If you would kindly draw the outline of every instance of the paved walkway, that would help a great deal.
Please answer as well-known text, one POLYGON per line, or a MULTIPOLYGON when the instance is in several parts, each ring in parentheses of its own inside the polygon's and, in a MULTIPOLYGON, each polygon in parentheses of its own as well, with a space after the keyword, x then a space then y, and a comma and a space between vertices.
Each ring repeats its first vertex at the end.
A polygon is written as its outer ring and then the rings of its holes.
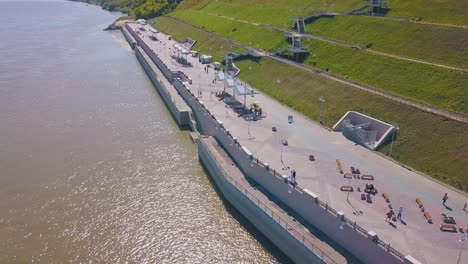
MULTIPOLYGON (((214 74, 213 68, 204 73, 204 65, 198 63, 198 58, 188 57, 193 67, 185 67, 174 61, 169 55, 175 55, 173 46, 175 42, 162 33, 156 35, 162 42, 156 42, 148 39, 148 43, 171 68, 184 71, 194 82, 189 87, 194 91, 199 89, 203 91, 203 101, 208 109, 216 116, 233 135, 257 157, 278 171, 285 167, 285 175, 292 169, 297 170, 297 179, 300 186, 318 194, 321 200, 330 204, 335 210, 342 211, 350 218, 369 231, 375 231, 381 239, 404 254, 409 254, 424 263, 456 263, 460 249, 462 233, 441 232, 438 227, 442 223, 441 212, 454 217, 458 226, 468 227, 468 213, 463 210, 464 204, 468 202, 467 196, 452 190, 388 160, 367 149, 355 144, 336 132, 331 132, 305 118, 261 93, 256 93, 254 99, 260 103, 267 115, 263 120, 251 121, 241 118, 210 92, 222 92, 224 85, 220 82, 213 84, 214 74), (375 176, 374 185, 380 193, 372 197, 372 203, 368 203, 360 199, 361 192, 350 193, 348 203, 346 193, 340 191, 339 187, 350 183, 338 171, 335 159, 340 159, 346 171, 351 166, 359 168, 363 174, 371 174, 375 176), (404 210, 403 215, 403 222, 385 222, 385 214, 388 210, 388 205, 381 194, 387 193, 395 210, 402 206, 404 210), (424 203, 425 208, 432 216, 433 224, 428 224, 415 201, 419 197, 424 203), (447 207, 442 206, 442 195, 448 193, 447 207), (291 125, 287 121, 288 114, 294 115, 294 121, 291 125), (290 146, 281 146, 281 139, 287 139, 290 146), (316 161, 308 161, 308 154, 315 155, 316 161), (274 125, 279 132, 271 132, 274 125)), ((350 185, 363 189, 366 181, 352 178, 350 185)), ((462 255, 462 259, 468 260, 468 249, 462 255)), ((246 98, 247 104, 254 98, 246 98)), ((245 101, 242 96, 239 101, 245 101)))
POLYGON ((315 236, 297 220, 285 211, 257 188, 251 185, 239 169, 233 164, 231 159, 225 151, 220 147, 215 139, 210 137, 199 139, 205 141, 212 154, 215 158, 219 165, 230 178, 225 178, 232 184, 243 193, 245 193, 247 197, 274 220, 286 229, 300 241, 304 241, 304 245, 313 251, 316 255, 327 263, 343 264, 348 262, 342 255, 327 244, 315 236))

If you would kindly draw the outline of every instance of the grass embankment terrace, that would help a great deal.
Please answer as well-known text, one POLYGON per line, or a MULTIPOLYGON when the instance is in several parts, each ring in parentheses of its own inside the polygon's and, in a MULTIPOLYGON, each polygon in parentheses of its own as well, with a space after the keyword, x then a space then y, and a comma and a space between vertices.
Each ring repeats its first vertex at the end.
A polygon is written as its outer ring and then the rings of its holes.
MULTIPOLYGON (((328 126, 332 126, 346 111, 353 110, 361 112, 390 123, 398 123, 401 129, 393 147, 393 154, 400 161, 437 179, 447 183, 461 190, 468 191, 468 178, 466 174, 468 167, 468 138, 465 133, 468 129, 468 125, 442 118, 348 86, 300 69, 270 59, 264 58, 258 63, 246 60, 235 63, 241 70, 240 78, 266 94, 302 113, 313 120, 318 120, 318 114, 320 106, 318 98, 323 95, 326 99, 323 119, 328 126)), ((176 39, 180 41, 187 37, 197 40, 196 50, 207 54, 219 48, 226 52, 231 44, 225 40, 168 18, 161 17, 156 19, 158 29, 171 35, 176 39)), ((389 152, 389 145, 379 151, 385 154, 389 152)))
MULTIPOLYGON (((314 67, 359 82, 399 95, 451 110, 463 113, 468 113, 468 94, 465 89, 468 85, 468 73, 399 59, 357 50, 349 47, 313 40, 309 41, 305 40, 302 45, 309 47, 310 54, 304 63, 309 66, 314 67)), ((289 45, 285 42, 284 34, 278 31, 267 29, 247 23, 216 16, 197 11, 187 10, 172 13, 171 15, 210 31, 251 46, 268 50, 275 49, 289 45)))
MULTIPOLYGON (((291 25, 290 16, 305 16, 318 11, 338 12, 343 13, 366 3, 364 0, 349 0, 345 1, 335 0, 273 0, 268 1, 262 0, 239 0, 235 1, 229 0, 203 0, 199 1, 193 0, 184 0, 177 9, 180 10, 185 9, 200 10, 259 23, 263 23, 278 26, 291 25)), ((428 22, 458 25, 468 25, 468 19, 465 18, 468 11, 468 1, 446 0, 442 1, 438 0, 388 0, 390 6, 387 16, 398 18, 406 18, 412 20, 419 20, 423 22, 428 22)))
POLYGON ((389 16, 398 17, 403 17, 415 20, 421 19, 421 21, 459 25, 468 25, 468 21, 467 17, 468 11, 468 1, 458 0, 405 0, 390 0, 390 10, 388 14, 389 16))
POLYGON ((158 18, 147 21, 151 24, 157 22, 156 27, 163 32, 165 32, 173 37, 178 41, 181 42, 187 37, 189 37, 197 41, 196 45, 194 49, 209 55, 213 56, 215 61, 219 61, 219 62, 223 60, 223 56, 229 52, 242 53, 245 49, 230 43, 223 39, 218 37, 213 37, 213 35, 207 33, 200 30, 195 29, 190 26, 184 25, 181 23, 165 17, 160 17, 158 18))
POLYGON ((396 59, 334 44, 312 40, 306 41, 302 44, 308 47, 311 53, 304 62, 304 64, 348 78, 392 93, 424 102, 440 107, 464 113, 468 113, 468 94, 467 90, 468 84, 468 73, 444 68, 396 59))
POLYGON ((321 0, 277 0, 273 1, 251 0, 237 0, 235 1, 225 0, 219 1, 205 1, 205 4, 194 7, 185 6, 182 4, 177 8, 180 10, 189 8, 201 10, 207 13, 218 14, 253 22, 273 25, 281 27, 291 27, 292 24, 291 17, 296 16, 307 16, 314 12, 321 10, 327 10, 333 12, 343 12, 351 9, 363 3, 363 0, 350 0, 346 1, 332 0, 325 1, 321 0))
POLYGON ((364 46, 369 45, 376 50, 398 55, 446 65, 459 67, 468 68, 468 33, 468 29, 406 22, 389 20, 379 18, 358 16, 337 16, 333 18, 321 18, 306 26, 306 31, 311 34, 317 35, 350 43, 356 43, 364 46))
POLYGON ((268 50, 276 49, 286 45, 284 42, 284 33, 275 30, 269 29, 238 21, 221 17, 214 15, 192 10, 184 10, 171 13, 170 16, 181 19, 190 23, 234 40, 241 42, 241 43, 268 50))

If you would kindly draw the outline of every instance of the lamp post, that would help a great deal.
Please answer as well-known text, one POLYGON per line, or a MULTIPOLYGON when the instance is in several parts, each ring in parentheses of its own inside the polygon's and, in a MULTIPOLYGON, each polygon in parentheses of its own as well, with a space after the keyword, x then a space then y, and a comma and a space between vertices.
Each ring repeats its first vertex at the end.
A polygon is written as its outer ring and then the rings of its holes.
POLYGON ((468 239, 468 235, 464 234, 460 240, 458 241, 461 242, 459 257, 457 263, 458 264, 460 263, 462 253, 465 240, 467 240, 468 239))
POLYGON ((319 100, 321 104, 320 105, 319 120, 320 123, 322 123, 322 112, 323 104, 325 103, 325 99, 322 97, 320 97, 319 100))
POLYGON ((399 128, 398 124, 395 124, 395 130, 393 134, 392 135, 392 139, 391 143, 390 152, 389 156, 392 156, 393 144, 395 135, 397 132, 398 130, 399 132, 399 128))
MULTIPOLYGON (((350 186, 352 177, 350 177, 352 176, 348 177, 348 186, 350 186)), ((347 200, 349 203, 349 195, 350 191, 348 189, 347 196, 347 200)))

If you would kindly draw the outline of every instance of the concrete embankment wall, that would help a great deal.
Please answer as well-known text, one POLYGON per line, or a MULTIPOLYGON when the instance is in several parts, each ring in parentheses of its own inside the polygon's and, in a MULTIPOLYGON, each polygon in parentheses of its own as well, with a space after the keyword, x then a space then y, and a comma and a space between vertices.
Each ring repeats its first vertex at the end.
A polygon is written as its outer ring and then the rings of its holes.
POLYGON ((168 107, 171 113, 174 117, 179 125, 180 126, 190 126, 189 121, 190 118, 189 111, 185 110, 185 111, 178 108, 177 104, 172 97, 172 96, 165 86, 158 78, 156 74, 157 69, 155 69, 156 66, 150 61, 148 61, 148 58, 141 49, 140 47, 136 47, 135 50, 136 56, 145 70, 150 79, 163 99, 163 100, 168 107))
POLYGON ((377 260, 381 263, 402 263, 404 258, 401 254, 380 240, 372 232, 368 232, 345 218, 342 213, 336 211, 326 205, 314 194, 310 190, 295 189, 289 194, 290 187, 281 176, 271 170, 268 165, 261 162, 252 157, 223 126, 209 111, 179 79, 174 79, 170 70, 148 46, 130 29, 130 33, 136 40, 138 45, 142 47, 164 75, 173 85, 191 109, 192 113, 203 133, 214 137, 237 164, 241 171, 247 176, 261 185, 270 193, 300 215, 309 223, 322 231, 330 238, 364 263, 373 263, 377 260))
POLYGON ((123 26, 119 28, 121 28, 121 31, 127 41, 133 50, 137 46, 137 42, 136 41, 131 34, 130 34, 125 26, 123 26))
POLYGON ((286 254, 296 263, 326 263, 299 241, 277 222, 260 208, 250 199, 246 195, 241 189, 233 185, 225 176, 227 174, 223 169, 223 165, 216 160, 214 151, 209 149, 208 145, 203 138, 198 142, 199 150, 199 156, 201 161, 204 165, 225 198, 227 200, 263 234, 272 242, 286 254))
POLYGON ((385 243, 348 220, 344 220, 343 214, 339 213, 320 202, 319 198, 309 190, 293 189, 292 193, 289 193, 290 186, 279 176, 274 174, 271 169, 260 161, 258 163, 255 157, 252 158, 230 133, 223 126, 205 107, 184 84, 177 80, 174 80, 173 84, 192 109, 192 111, 201 129, 203 134, 212 136, 216 138, 220 144, 237 164, 244 174, 261 185, 269 192, 286 205, 302 216, 306 221, 322 231, 329 237, 359 259, 365 263, 374 263, 379 260, 383 263, 402 263, 404 256, 395 256, 400 253, 388 249, 385 243))
POLYGON ((126 23, 125 27, 121 27, 121 31, 126 39, 135 51, 136 56, 139 61, 158 92, 174 117, 180 127, 190 127, 193 131, 196 126, 192 117, 190 109, 182 99, 178 104, 174 98, 174 96, 180 96, 174 91, 174 95, 167 89, 173 89, 173 87, 168 87, 173 80, 171 71, 169 69, 159 58, 140 38, 126 23), (167 81, 161 79, 165 77, 167 81))

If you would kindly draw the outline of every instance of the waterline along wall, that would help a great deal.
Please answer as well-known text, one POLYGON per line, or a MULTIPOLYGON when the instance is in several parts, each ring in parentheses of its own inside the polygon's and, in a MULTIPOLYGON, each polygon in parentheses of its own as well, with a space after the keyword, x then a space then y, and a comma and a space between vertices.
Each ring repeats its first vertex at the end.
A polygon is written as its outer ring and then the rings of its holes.
POLYGON ((325 253, 318 248, 302 234, 300 229, 288 224, 288 220, 283 218, 276 210, 258 196, 252 186, 240 180, 245 176, 237 169, 229 171, 225 169, 231 166, 229 157, 227 162, 220 152, 224 151, 220 148, 216 149, 213 145, 218 143, 211 137, 207 138, 202 138, 198 141, 199 149, 199 156, 201 161, 205 166, 223 195, 230 203, 260 231, 271 241, 276 245, 296 263, 323 263, 336 264, 336 262, 325 253))
MULTIPOLYGON (((184 85, 183 81, 168 74, 170 70, 163 62, 155 63, 160 70, 172 84, 191 109, 202 134, 214 137, 237 165, 244 175, 255 181, 287 206, 303 217, 307 222, 319 229, 338 244, 365 263, 373 263, 377 260, 381 263, 412 263, 412 256, 405 256, 387 244, 380 240, 374 232, 365 230, 354 222, 350 221, 342 212, 338 212, 320 200, 318 196, 309 190, 303 189, 298 186, 290 192, 291 188, 284 176, 278 173, 267 164, 259 160, 250 153, 247 148, 243 147, 238 141, 204 105, 202 101, 195 97, 192 91, 184 85)), ((127 26, 128 30, 145 52, 156 55, 139 37, 131 28, 127 26)))
POLYGON ((188 127, 193 130, 195 130, 196 125, 194 120, 190 117, 192 116, 190 108, 177 92, 171 84, 172 80, 176 77, 182 76, 182 73, 178 72, 171 72, 168 67, 164 64, 154 52, 148 53, 144 49, 149 50, 148 45, 143 46, 138 43, 139 36, 133 32, 129 27, 121 27, 121 31, 135 52, 137 58, 140 62, 156 89, 159 93, 179 126, 183 128, 188 127))

